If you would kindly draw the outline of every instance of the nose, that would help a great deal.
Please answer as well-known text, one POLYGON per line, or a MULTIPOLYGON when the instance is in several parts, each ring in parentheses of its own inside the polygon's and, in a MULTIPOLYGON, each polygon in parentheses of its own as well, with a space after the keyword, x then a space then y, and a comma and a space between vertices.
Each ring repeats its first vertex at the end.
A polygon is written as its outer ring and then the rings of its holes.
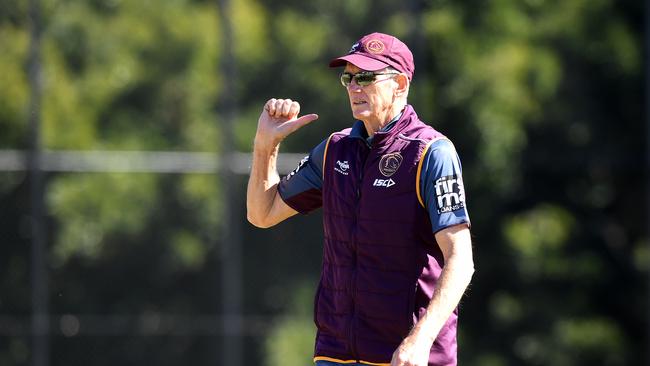
POLYGON ((348 86, 348 90, 355 92, 361 91, 362 87, 358 84, 354 78, 353 78, 348 86))

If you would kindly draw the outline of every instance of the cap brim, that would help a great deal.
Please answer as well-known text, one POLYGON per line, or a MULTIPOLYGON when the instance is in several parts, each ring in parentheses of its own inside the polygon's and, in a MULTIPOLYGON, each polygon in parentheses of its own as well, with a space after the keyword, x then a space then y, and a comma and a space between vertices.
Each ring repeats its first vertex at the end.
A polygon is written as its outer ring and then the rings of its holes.
POLYGON ((351 54, 332 60, 329 65, 331 67, 339 67, 344 66, 348 63, 352 64, 363 70, 372 71, 376 71, 391 66, 385 63, 363 55, 357 54, 351 54))

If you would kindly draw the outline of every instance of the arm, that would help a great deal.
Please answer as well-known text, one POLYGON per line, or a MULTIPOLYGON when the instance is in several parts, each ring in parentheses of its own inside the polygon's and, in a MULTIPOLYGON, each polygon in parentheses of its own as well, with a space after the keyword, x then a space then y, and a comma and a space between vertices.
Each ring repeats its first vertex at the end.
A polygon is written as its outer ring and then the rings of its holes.
POLYGON ((298 103, 288 99, 270 99, 265 105, 258 121, 258 126, 254 142, 252 165, 247 190, 247 218, 253 225, 264 228, 270 227, 298 213, 283 202, 277 190, 277 186, 280 180, 276 165, 279 147, 282 140, 301 127, 318 118, 315 114, 306 115, 298 118, 300 107, 298 103))
POLYGON ((444 256, 445 264, 432 298, 423 317, 417 322, 409 334, 403 341, 393 355, 391 366, 427 366, 429 352, 440 330, 458 304, 474 272, 471 239, 469 228, 464 224, 460 224, 443 229, 435 234, 436 239, 444 256))

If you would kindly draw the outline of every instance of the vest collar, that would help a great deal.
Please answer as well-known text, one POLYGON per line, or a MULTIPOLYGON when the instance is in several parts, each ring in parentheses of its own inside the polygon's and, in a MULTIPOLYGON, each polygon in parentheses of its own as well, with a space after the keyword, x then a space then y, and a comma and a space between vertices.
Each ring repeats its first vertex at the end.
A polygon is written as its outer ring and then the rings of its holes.
POLYGON ((367 131, 363 122, 358 120, 353 125, 349 137, 356 138, 363 140, 369 146, 381 144, 384 141, 392 139, 404 130, 410 123, 412 116, 415 116, 415 112, 411 105, 407 105, 395 118, 380 130, 375 133, 372 137, 369 137, 367 131))
POLYGON ((375 133, 372 139, 372 146, 379 146, 391 141, 411 125, 411 121, 417 120, 417 116, 414 110, 411 105, 406 105, 401 115, 397 121, 393 125, 390 129, 386 130, 383 129, 375 133))

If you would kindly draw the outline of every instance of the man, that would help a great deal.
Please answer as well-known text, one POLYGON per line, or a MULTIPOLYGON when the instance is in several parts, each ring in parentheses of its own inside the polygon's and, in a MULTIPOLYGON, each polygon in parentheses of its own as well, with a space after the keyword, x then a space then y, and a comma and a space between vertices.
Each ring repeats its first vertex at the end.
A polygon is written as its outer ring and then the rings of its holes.
POLYGON ((321 277, 315 300, 315 320, 317 331, 314 362, 318 365, 457 365, 457 306, 474 272, 469 225, 459 159, 451 142, 434 129, 420 121, 407 100, 414 69, 413 57, 407 46, 394 37, 379 32, 362 37, 346 55, 332 61, 329 67, 345 67, 341 80, 348 93, 353 117, 357 120, 351 128, 334 133, 311 151, 293 172, 281 180, 275 168, 280 142, 295 130, 319 118, 314 113, 299 117, 300 104, 289 99, 269 99, 261 113, 254 142, 253 163, 247 191, 248 221, 259 227, 270 227, 298 213, 307 213, 320 207, 323 209, 324 243, 321 277))

